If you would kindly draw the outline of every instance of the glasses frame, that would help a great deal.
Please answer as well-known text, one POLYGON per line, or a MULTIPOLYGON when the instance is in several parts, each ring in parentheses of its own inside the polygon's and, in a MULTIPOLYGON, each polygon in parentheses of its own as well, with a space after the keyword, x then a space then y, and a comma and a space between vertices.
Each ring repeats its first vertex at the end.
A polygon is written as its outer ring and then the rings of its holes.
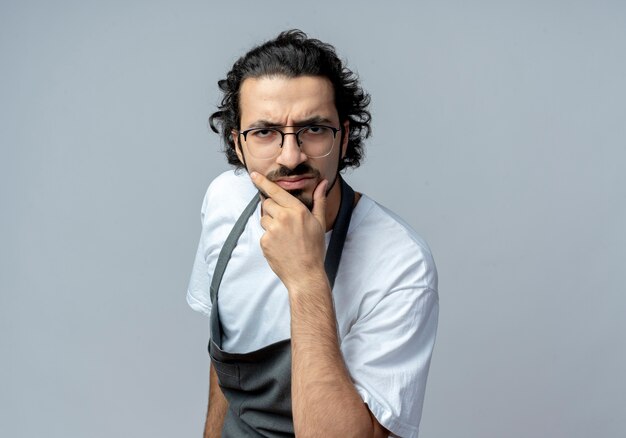
POLYGON ((296 139, 296 143, 300 149, 301 145, 301 142, 299 138, 299 134, 304 131, 313 127, 317 127, 330 129, 333 133, 333 142, 330 149, 326 154, 319 156, 310 156, 305 153, 309 158, 322 158, 331 154, 336 140, 336 134, 341 131, 343 131, 343 127, 337 128, 331 126, 319 124, 311 124, 304 126, 283 126, 257 127, 251 128, 241 131, 236 131, 239 136, 243 136, 244 142, 247 142, 247 136, 249 132, 260 130, 271 130, 280 133, 281 137, 279 148, 279 152, 275 156, 264 158, 260 158, 255 156, 250 152, 256 159, 265 160, 273 159, 280 155, 285 139, 285 135, 294 135, 296 139), (301 128, 294 132, 285 132, 281 130, 286 128, 301 128))

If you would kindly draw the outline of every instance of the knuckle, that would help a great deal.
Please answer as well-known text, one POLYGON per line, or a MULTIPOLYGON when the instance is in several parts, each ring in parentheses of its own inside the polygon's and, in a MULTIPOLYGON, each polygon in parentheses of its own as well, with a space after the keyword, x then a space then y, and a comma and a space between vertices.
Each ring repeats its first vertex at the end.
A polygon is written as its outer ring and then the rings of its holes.
POLYGON ((298 217, 302 219, 302 218, 306 217, 309 212, 308 208, 302 204, 295 206, 295 212, 297 213, 298 217))
POLYGON ((276 213, 275 217, 278 221, 283 222, 287 221, 289 218, 289 214, 283 210, 281 209, 276 213))
POLYGON ((262 225, 263 229, 264 227, 265 232, 263 236, 266 240, 270 239, 271 232, 276 229, 276 221, 266 217, 262 225))
POLYGON ((261 225, 263 229, 267 232, 268 231, 272 228, 272 221, 267 217, 262 217, 261 220, 261 225))

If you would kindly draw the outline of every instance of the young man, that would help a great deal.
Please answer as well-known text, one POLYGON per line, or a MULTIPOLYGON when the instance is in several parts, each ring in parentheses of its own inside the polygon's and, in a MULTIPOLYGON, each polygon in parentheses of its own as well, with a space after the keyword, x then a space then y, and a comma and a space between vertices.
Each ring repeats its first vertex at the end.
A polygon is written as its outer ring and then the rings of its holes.
POLYGON ((322 437, 417 437, 427 375, 436 331, 438 312, 437 273, 428 246, 406 223, 365 195, 354 192, 339 174, 343 169, 360 165, 363 143, 370 131, 369 96, 362 90, 355 75, 342 65, 333 48, 298 31, 287 31, 240 57, 219 87, 225 93, 218 111, 209 118, 212 128, 223 135, 228 161, 241 171, 223 173, 211 183, 202 206, 202 233, 187 296, 189 306, 210 316, 210 390, 205 436, 322 437))

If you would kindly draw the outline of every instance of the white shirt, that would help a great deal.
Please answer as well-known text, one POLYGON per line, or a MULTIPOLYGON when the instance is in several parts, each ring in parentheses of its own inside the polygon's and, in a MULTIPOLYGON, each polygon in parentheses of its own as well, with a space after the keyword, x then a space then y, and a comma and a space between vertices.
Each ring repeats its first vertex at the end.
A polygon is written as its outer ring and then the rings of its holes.
MULTIPOLYGON (((363 195, 354 209, 333 291, 340 346, 346 365, 357 390, 379 422, 394 434, 403 437, 417 437, 427 375, 437 327, 438 313, 437 272, 428 246, 411 228, 393 213, 363 195)), ((220 287, 220 317, 223 327, 223 349, 233 353, 246 353, 290 337, 290 311, 286 288, 272 271, 262 253, 259 242, 264 231, 260 225, 260 207, 256 208, 233 252, 220 287)), ((187 301, 193 309, 209 315, 211 306, 209 286, 221 247, 235 222, 256 191, 247 174, 227 171, 215 179, 208 188, 201 210, 202 232, 187 294, 187 301)), ((326 236, 327 245, 330 238, 330 231, 326 236)))

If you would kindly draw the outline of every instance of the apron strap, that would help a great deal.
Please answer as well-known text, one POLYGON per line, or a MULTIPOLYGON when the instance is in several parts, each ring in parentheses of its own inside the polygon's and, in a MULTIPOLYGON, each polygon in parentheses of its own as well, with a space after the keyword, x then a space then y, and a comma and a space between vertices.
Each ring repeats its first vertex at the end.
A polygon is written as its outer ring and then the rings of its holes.
POLYGON ((325 261, 325 268, 331 289, 332 290, 338 270, 341 257, 353 210, 355 194, 352 188, 339 176, 342 189, 339 212, 335 221, 329 245, 326 252, 325 261))
POLYGON ((260 199, 258 193, 251 199, 251 200, 238 219, 233 227, 220 251, 210 286, 210 298, 212 303, 214 302, 221 283, 222 278, 233 251, 237 244, 239 238, 244 230, 249 218, 255 210, 260 199))

